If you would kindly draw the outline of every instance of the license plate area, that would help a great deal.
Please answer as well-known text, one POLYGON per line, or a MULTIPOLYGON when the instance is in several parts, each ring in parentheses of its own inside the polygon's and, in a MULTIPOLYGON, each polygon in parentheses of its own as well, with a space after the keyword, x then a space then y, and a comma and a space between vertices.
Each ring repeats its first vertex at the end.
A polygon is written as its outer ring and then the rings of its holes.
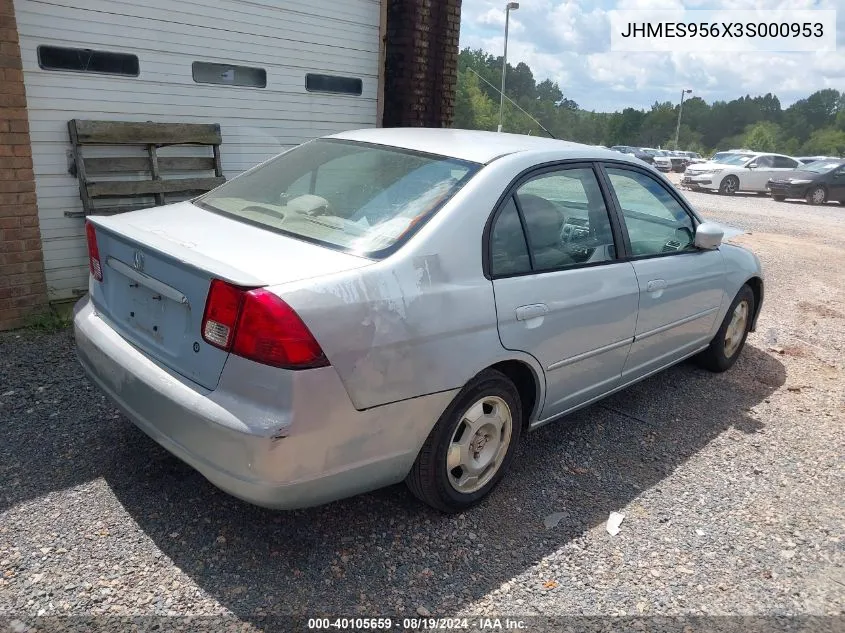
POLYGON ((181 343, 188 329, 189 321, 189 309, 187 303, 180 303, 161 293, 123 275, 118 272, 113 290, 117 300, 111 306, 122 306, 123 315, 113 315, 120 320, 138 337, 142 338, 155 347, 172 354, 181 347, 181 343))

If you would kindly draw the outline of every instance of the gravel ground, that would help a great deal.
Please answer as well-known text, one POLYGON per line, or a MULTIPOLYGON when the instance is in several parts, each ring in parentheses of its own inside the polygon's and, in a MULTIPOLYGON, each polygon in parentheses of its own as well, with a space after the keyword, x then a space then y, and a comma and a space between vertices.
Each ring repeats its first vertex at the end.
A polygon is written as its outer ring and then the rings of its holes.
POLYGON ((0 615, 28 619, 40 615, 226 615, 243 630, 261 628, 264 614, 365 616, 466 615, 837 615, 826 630, 842 630, 845 607, 845 551, 843 547, 845 422, 845 282, 845 209, 834 204, 823 208, 750 196, 686 195, 706 216, 750 231, 736 239, 753 247, 767 268, 767 297, 759 325, 734 369, 716 376, 684 363, 528 437, 508 478, 482 506, 459 517, 444 517, 416 503, 401 485, 315 509, 285 513, 257 509, 226 496, 127 423, 81 374, 75 360, 71 334, 5 333, 0 338, 0 615), (610 511, 625 513, 619 533, 612 537, 604 527, 610 511))

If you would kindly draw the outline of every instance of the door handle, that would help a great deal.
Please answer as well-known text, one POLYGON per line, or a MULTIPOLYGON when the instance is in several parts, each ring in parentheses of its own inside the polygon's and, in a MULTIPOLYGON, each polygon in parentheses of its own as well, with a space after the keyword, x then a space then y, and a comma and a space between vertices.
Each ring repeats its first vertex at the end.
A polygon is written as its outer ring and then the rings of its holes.
POLYGON ((517 307, 515 311, 517 320, 527 320, 543 316, 548 313, 548 306, 545 304, 539 303, 541 304, 535 304, 517 307))
POLYGON ((666 281, 662 279, 655 279, 657 280, 652 280, 647 283, 647 292, 654 292, 666 289, 667 285, 666 281))

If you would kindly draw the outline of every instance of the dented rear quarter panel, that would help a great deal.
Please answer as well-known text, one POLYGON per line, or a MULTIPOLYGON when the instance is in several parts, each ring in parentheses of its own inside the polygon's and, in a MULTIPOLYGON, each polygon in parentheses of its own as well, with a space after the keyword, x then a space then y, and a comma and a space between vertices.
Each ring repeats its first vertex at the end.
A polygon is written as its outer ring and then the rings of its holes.
POLYGON ((482 231, 506 184, 536 159, 521 156, 500 158, 484 168, 397 252, 374 265, 305 282, 274 287, 275 291, 296 310, 314 334, 340 376, 355 407, 360 410, 400 400, 462 387, 477 373, 501 360, 522 360, 531 367, 538 380, 538 404, 542 404, 544 377, 538 361, 529 354, 504 350, 499 338, 492 283, 482 273, 482 231))

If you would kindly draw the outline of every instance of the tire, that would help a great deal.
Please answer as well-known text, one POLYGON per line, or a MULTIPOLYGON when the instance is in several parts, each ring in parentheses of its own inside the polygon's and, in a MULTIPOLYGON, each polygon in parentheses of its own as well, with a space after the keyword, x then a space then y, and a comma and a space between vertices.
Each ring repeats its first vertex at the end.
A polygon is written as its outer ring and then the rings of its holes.
POLYGON ((727 175, 721 182, 719 189, 719 193, 723 195, 734 195, 738 191, 739 187, 739 180, 736 176, 732 175, 727 175))
POLYGON ((719 329, 707 349, 696 356, 695 360, 702 367, 710 371, 719 373, 726 371, 732 367, 743 350, 755 310, 755 300, 754 293, 747 284, 740 289, 729 308, 725 317, 719 329), (734 315, 743 303, 745 303, 745 312, 744 325, 739 328, 735 327, 731 329, 734 315))
POLYGON ((808 190, 805 198, 808 204, 818 205, 826 203, 827 197, 827 193, 824 187, 820 186, 816 186, 808 190))
POLYGON ((478 504, 496 487, 510 465, 522 432, 522 405, 517 389, 505 375, 495 370, 485 370, 469 382, 449 405, 431 431, 406 478, 406 484, 415 497, 434 508, 446 513, 461 512, 478 504), (454 462, 475 464, 488 460, 489 466, 479 474, 480 481, 464 484, 464 490, 459 489, 460 482, 473 475, 471 470, 458 466, 449 469, 448 455, 454 451, 454 462), (505 420, 508 414, 511 420, 502 424, 498 444, 494 443, 493 438, 481 439, 497 430, 495 424, 483 421, 495 407, 500 407, 500 419, 505 420), (465 446, 464 451, 453 446, 465 446), (474 417, 479 413, 485 414, 478 418, 474 417), (473 428, 477 431, 469 436, 473 428))
POLYGON ((786 198, 785 196, 779 195, 772 195, 773 200, 777 202, 784 202, 786 198))

